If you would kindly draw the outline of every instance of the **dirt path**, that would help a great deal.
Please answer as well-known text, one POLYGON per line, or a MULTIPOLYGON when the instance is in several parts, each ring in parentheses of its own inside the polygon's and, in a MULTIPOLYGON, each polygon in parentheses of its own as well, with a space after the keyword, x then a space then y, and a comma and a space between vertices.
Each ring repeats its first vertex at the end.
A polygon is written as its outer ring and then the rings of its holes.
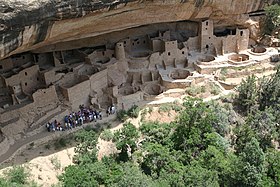
POLYGON ((46 143, 50 138, 53 139, 58 138, 62 136, 63 135, 67 135, 73 133, 86 127, 86 126, 95 125, 98 123, 105 123, 111 121, 115 118, 115 115, 112 115, 108 117, 104 116, 102 120, 97 120, 99 121, 95 122, 88 123, 80 127, 76 127, 76 128, 71 130, 65 131, 59 132, 61 131, 57 131, 53 133, 48 132, 46 129, 40 132, 25 138, 20 141, 16 141, 13 145, 12 144, 9 148, 5 153, 0 156, 0 164, 7 162, 21 149, 33 142, 37 142, 41 141, 44 142, 43 140, 46 139, 45 141, 46 143))
POLYGON ((36 134, 32 136, 26 138, 21 141, 18 141, 9 147, 8 151, 0 156, 0 164, 4 162, 10 158, 15 152, 25 145, 26 145, 30 143, 39 139, 46 138, 44 137, 50 136, 50 133, 46 131, 43 131, 43 132, 36 134))

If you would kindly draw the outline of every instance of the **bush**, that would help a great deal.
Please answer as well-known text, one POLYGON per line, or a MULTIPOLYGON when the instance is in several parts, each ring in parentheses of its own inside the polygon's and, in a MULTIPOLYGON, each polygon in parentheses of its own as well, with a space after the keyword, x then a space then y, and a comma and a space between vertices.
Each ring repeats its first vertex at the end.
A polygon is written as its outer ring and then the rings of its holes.
POLYGON ((14 168, 8 170, 5 174, 7 178, 11 183, 20 184, 26 184, 27 182, 27 181, 29 174, 23 166, 17 166, 13 167, 14 168))
POLYGON ((122 122, 123 122, 129 117, 133 118, 137 118, 138 117, 140 112, 140 108, 136 105, 133 105, 131 108, 126 111, 127 110, 121 110, 117 111, 117 119, 122 122))
POLYGON ((206 91, 206 86, 201 86, 200 89, 201 93, 205 93, 206 91))
MULTIPOLYGON (((186 89, 186 93, 192 96, 195 96, 201 93, 202 91, 201 87, 199 86, 192 86, 186 89)), ((205 90, 205 89, 206 88, 202 89, 205 90)))
POLYGON ((278 27, 280 26, 280 17, 279 19, 280 11, 280 6, 276 4, 274 5, 272 5, 265 8, 266 16, 266 18, 264 24, 265 24, 263 28, 263 34, 266 34, 271 35, 274 30, 278 27))
POLYGON ((56 157, 58 156, 54 156, 50 158, 50 160, 53 165, 55 169, 56 170, 60 170, 61 168, 61 163, 59 159, 56 157))
POLYGON ((103 131, 100 136, 101 139, 106 141, 110 141, 114 138, 114 134, 108 129, 107 129, 103 131))
POLYGON ((51 145, 50 144, 46 144, 45 147, 45 149, 50 149, 51 147, 51 145))
POLYGON ((169 103, 164 103, 166 104, 161 104, 159 108, 159 112, 161 113, 162 112, 170 112, 168 111, 172 110, 172 105, 169 103))
POLYGON ((211 88, 210 93, 214 95, 218 95, 220 92, 219 88, 215 85, 213 84, 211 88))
POLYGON ((253 75, 248 77, 246 78, 248 79, 242 81, 238 88, 237 89, 239 93, 236 99, 236 102, 240 109, 242 111, 247 113, 250 112, 252 107, 256 104, 257 98, 257 81, 255 76, 253 75))
POLYGON ((179 101, 175 101, 172 103, 167 103, 163 104, 159 107, 159 111, 160 113, 163 112, 168 112, 172 110, 177 111, 175 112, 180 112, 178 111, 182 110, 182 106, 177 102, 179 101))
POLYGON ((117 113, 117 119, 122 122, 123 122, 128 118, 127 111, 123 110, 118 110, 117 113))
POLYGON ((176 111, 177 112, 181 111, 182 109, 183 108, 179 105, 177 105, 173 104, 172 106, 172 110, 176 111))
POLYGON ((54 146, 54 147, 56 150, 66 147, 67 143, 68 143, 65 138, 60 138, 59 140, 55 141, 54 146))
MULTIPOLYGON (((85 131, 91 131, 95 129, 90 125, 86 125, 84 128, 85 131)), ((99 123, 95 124, 98 125, 98 124, 99 123)))
POLYGON ((137 118, 140 112, 140 108, 136 105, 133 105, 127 112, 128 116, 132 118, 137 118))

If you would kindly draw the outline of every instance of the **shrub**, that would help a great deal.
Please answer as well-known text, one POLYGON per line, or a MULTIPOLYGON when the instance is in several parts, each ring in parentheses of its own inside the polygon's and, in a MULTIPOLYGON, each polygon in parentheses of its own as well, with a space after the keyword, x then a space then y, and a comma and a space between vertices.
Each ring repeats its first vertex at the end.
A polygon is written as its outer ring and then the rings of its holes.
POLYGON ((246 80, 243 79, 241 83, 237 89, 239 93, 236 99, 236 102, 240 109, 242 111, 247 113, 250 112, 252 107, 256 104, 257 98, 257 81, 255 76, 253 74, 252 76, 248 76, 246 80))
POLYGON ((220 92, 219 88, 215 85, 214 84, 211 88, 210 93, 214 95, 218 95, 220 92))
POLYGON ((148 108, 148 113, 150 114, 153 110, 153 108, 151 107, 148 108))
POLYGON ((195 96, 201 93, 201 87, 199 86, 192 86, 186 89, 186 93, 192 96, 195 96))
POLYGON ((263 28, 263 34, 268 34, 270 35, 276 28, 280 26, 280 17, 279 19, 280 11, 280 6, 276 4, 274 5, 272 5, 265 8, 266 16, 266 17, 263 28))
POLYGON ((206 91, 206 86, 201 86, 200 91, 202 92, 200 93, 205 93, 206 91))
MULTIPOLYGON (((89 124, 88 126, 87 124, 84 128, 85 131, 91 131, 95 129, 91 126, 89 124)), ((97 122, 96 127, 98 124, 97 122)))
POLYGON ((27 181, 29 174, 23 166, 14 166, 13 168, 8 170, 5 174, 7 178, 11 183, 20 184, 26 184, 27 182, 27 181))
POLYGON ((223 76, 227 74, 228 72, 227 68, 222 68, 220 73, 222 74, 220 75, 224 75, 223 76))
POLYGON ((118 110, 117 113, 117 119, 122 122, 124 122, 128 117, 127 112, 124 110, 118 110))
POLYGON ((183 109, 182 108, 180 105, 172 104, 172 110, 176 111, 177 112, 178 112, 183 109))
POLYGON ((133 105, 127 112, 128 116, 132 118, 137 118, 140 112, 140 108, 136 105, 133 105))
POLYGON ((59 140, 55 141, 54 146, 54 147, 56 150, 66 147, 67 143, 66 139, 64 138, 60 138, 59 140))
POLYGON ((56 170, 60 170, 61 168, 61 164, 60 160, 57 160, 59 159, 55 156, 54 156, 50 158, 50 160, 53 165, 55 169, 56 170))
POLYGON ((107 129, 103 131, 100 136, 101 139, 107 141, 111 141, 113 139, 114 135, 109 129, 107 129))
POLYGON ((51 145, 50 144, 46 144, 45 147, 45 149, 50 149, 51 147, 51 145))
POLYGON ((167 103, 160 105, 159 110, 160 114, 162 112, 170 112, 168 111, 172 110, 172 105, 170 103, 167 103))

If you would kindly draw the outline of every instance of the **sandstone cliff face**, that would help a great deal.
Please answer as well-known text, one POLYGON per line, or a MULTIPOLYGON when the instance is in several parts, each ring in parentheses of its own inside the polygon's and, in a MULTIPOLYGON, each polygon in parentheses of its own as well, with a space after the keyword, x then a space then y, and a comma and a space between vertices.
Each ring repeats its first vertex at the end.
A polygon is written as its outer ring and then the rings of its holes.
POLYGON ((249 27, 255 23, 249 21, 248 13, 263 9, 267 2, 269 5, 274 0, 171 0, 66 0, 0 0, 0 37, 1 41, 0 46, 0 59, 4 58, 10 55, 26 51, 33 50, 46 46, 50 46, 54 47, 58 43, 97 36, 103 34, 149 24, 187 20, 199 21, 199 20, 211 18, 215 20, 217 24, 224 25, 231 24, 249 27))

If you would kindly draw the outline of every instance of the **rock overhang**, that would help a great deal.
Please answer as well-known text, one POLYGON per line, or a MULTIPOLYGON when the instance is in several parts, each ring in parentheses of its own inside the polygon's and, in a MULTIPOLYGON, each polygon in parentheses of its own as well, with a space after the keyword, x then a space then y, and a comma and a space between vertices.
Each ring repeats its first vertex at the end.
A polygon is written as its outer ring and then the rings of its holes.
MULTIPOLYGON (((78 0, 62 1, 40 0, 24 1, 2 0, 0 10, 0 14, 2 18, 0 21, 0 36, 1 40, 0 55, 0 60, 11 55, 27 51, 34 50, 48 46, 54 46, 59 43, 75 41, 84 38, 89 38, 109 33, 156 23, 173 22, 187 20, 192 20, 197 21, 210 18, 218 19, 220 24, 236 24, 242 25, 248 20, 247 13, 263 9, 265 2, 258 0, 248 0, 237 1, 227 0, 222 3, 217 0, 209 2, 199 0, 187 1, 178 0, 166 1, 157 0, 153 1, 133 0, 78 0)), ((266 3, 272 3, 272 0, 266 3)))

